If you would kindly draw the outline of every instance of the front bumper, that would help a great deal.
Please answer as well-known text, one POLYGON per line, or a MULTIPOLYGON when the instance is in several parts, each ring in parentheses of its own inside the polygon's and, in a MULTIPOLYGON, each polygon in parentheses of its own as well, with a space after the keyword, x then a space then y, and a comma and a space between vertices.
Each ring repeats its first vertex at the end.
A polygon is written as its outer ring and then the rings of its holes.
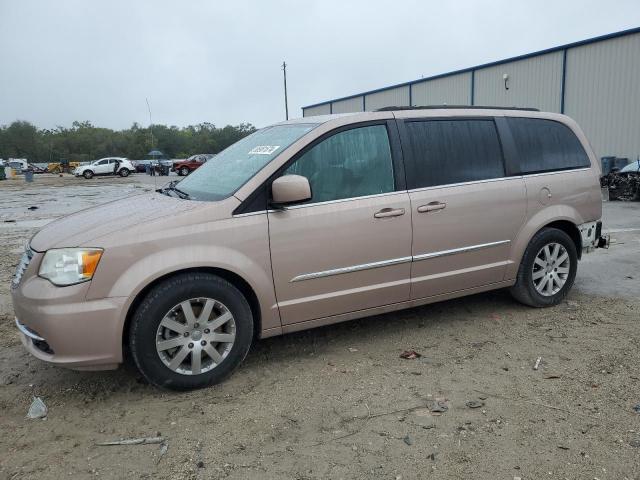
POLYGON ((32 262, 20 285, 11 290, 16 320, 22 343, 31 354, 44 361, 64 367, 81 370, 100 370, 116 368, 122 361, 122 321, 126 298, 122 297, 86 300, 89 282, 65 287, 56 287, 47 280, 34 275, 29 275, 34 263, 39 262, 32 262))

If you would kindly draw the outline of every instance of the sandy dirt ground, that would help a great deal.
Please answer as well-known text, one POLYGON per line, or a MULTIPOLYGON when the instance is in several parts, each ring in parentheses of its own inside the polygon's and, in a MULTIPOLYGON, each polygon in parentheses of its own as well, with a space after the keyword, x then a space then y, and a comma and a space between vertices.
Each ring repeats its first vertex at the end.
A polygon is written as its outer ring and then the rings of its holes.
POLYGON ((51 367, 31 357, 22 348, 14 326, 8 285, 26 240, 52 218, 116 198, 132 195, 152 188, 147 178, 81 180, 72 178, 39 177, 29 186, 18 180, 0 182, 0 468, 0 479, 120 478, 189 479, 231 478, 354 479, 640 479, 640 413, 633 409, 640 401, 640 204, 606 203, 605 216, 615 241, 611 249, 587 255, 580 265, 576 285, 565 303, 551 309, 531 309, 515 303, 504 290, 256 342, 244 365, 223 385, 190 393, 163 392, 147 385, 130 365, 111 372, 81 373, 51 367), (166 445, 100 446, 96 443, 126 438, 164 436, 166 445), (34 395, 42 398, 50 410, 45 421, 24 418, 34 395), (411 347, 423 356, 407 361, 399 353, 411 347), (538 357, 542 357, 538 370, 532 369, 538 357))

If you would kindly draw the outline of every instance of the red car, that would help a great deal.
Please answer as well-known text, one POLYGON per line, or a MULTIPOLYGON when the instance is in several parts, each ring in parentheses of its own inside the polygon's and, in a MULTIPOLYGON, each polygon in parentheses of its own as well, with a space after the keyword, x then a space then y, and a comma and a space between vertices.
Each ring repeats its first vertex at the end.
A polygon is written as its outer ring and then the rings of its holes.
POLYGON ((214 157, 214 154, 197 154, 191 156, 185 160, 179 161, 173 163, 172 171, 177 172, 181 176, 186 176, 193 171, 201 166, 207 161, 214 157))

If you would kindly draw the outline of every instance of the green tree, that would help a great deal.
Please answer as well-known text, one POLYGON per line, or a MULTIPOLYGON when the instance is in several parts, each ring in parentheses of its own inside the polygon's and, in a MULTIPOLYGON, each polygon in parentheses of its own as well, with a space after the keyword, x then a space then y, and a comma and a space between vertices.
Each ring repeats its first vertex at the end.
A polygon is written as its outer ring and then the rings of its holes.
POLYGON ((153 148, 162 151, 168 158, 181 158, 198 153, 217 153, 257 129, 248 123, 220 128, 208 122, 181 128, 175 126, 153 125, 153 129, 140 127, 136 122, 130 128, 117 131, 105 128, 96 127, 88 121, 74 121, 69 129, 61 126, 52 129, 38 129, 27 121, 16 121, 7 126, 0 127, 0 158, 26 158, 32 162, 56 162, 63 158, 73 161, 88 161, 107 156, 121 156, 133 159, 144 159, 152 148, 151 137, 153 133, 153 148))

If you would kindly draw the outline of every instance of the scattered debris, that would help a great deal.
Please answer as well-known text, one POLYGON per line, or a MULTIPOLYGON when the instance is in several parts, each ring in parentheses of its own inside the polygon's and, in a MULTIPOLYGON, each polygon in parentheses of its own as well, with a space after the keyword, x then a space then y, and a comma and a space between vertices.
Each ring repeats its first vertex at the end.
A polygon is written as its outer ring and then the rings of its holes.
POLYGON ((161 445, 158 458, 157 463, 159 463, 163 456, 167 453, 168 449, 168 442, 164 441, 161 445))
POLYGON ((435 461, 436 455, 436 453, 435 452, 431 453, 431 454, 427 456, 427 458, 433 461, 435 461))
POLYGON ((416 359, 421 357, 422 355, 411 348, 410 350, 406 350, 404 351, 400 354, 400 358, 407 359, 416 359))
POLYGON ((558 374, 554 374, 550 373, 552 374, 546 374, 542 377, 545 379, 560 379, 561 377, 562 376, 558 374))
POLYGON ((635 448, 640 448, 640 437, 635 439, 634 439, 629 442, 629 445, 635 448))
POLYGON ((633 409, 635 412, 640 414, 640 403, 639 403, 635 405, 634 405, 633 409))
POLYGON ((34 397, 27 414, 27 418, 32 419, 46 418, 48 413, 48 408, 40 397, 34 397))
POLYGON ((16 220, 14 219, 8 219, 3 221, 5 222, 3 223, 16 223, 16 220))
POLYGON ((350 347, 348 348, 349 352, 353 353, 358 352, 358 349, 350 347))
POLYGON ((446 404, 446 400, 438 400, 431 406, 430 411, 433 413, 443 413, 447 411, 448 409, 448 405, 446 404))
POLYGON ((28 207, 28 210, 32 210, 30 211, 36 210, 40 207, 37 206, 32 206, 28 207))
POLYGON ((539 366, 541 362, 542 358, 540 355, 537 359, 533 368, 533 370, 538 370, 539 366))
POLYGON ((407 434, 403 439, 404 443, 409 446, 413 445, 413 441, 409 435, 407 434))
POLYGON ((485 405, 484 401, 478 400, 469 400, 471 401, 467 401, 466 404, 467 407, 472 409, 479 408, 485 405))
POLYGON ((165 442, 165 437, 141 437, 143 438, 122 439, 122 440, 106 442, 102 442, 95 444, 98 446, 105 446, 128 445, 138 445, 157 444, 161 444, 165 442))
POLYGON ((201 470, 205 466, 203 461, 198 461, 196 465, 198 467, 196 468, 201 468, 201 470))
POLYGON ((563 450, 569 450, 569 447, 562 445, 558 445, 557 448, 563 450))

